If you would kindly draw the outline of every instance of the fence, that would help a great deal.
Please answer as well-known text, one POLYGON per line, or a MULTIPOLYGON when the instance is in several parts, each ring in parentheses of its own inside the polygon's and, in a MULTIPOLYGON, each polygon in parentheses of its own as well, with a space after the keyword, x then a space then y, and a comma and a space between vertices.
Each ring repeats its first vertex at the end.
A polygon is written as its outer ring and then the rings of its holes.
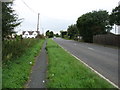
POLYGON ((104 34, 106 35, 99 35, 93 36, 93 43, 96 43, 106 45, 119 46, 120 46, 120 35, 108 34, 104 34))

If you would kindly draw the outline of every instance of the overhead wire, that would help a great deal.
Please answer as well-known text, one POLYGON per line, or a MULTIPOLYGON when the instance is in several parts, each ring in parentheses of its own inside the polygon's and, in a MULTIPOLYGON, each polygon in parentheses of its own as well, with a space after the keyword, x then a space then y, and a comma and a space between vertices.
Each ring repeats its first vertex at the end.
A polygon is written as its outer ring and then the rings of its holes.
MULTIPOLYGON (((33 9, 23 0, 21 0, 24 5, 31 11, 36 14, 40 14, 41 13, 37 12, 33 9)), ((41 27, 41 22, 40 25, 41 27)), ((40 20, 40 17, 39 18, 40 20)), ((40 27, 40 29, 41 29, 41 28, 40 27)))
POLYGON ((38 12, 37 12, 30 7, 24 0, 21 0, 26 7, 31 11, 36 14, 38 14, 38 12))

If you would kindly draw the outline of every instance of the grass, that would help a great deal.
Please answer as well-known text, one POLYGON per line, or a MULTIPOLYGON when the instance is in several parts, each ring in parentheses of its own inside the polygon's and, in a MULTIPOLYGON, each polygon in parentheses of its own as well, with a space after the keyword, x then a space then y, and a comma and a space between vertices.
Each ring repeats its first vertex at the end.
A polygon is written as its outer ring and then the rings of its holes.
POLYGON ((24 50, 25 48, 25 50, 21 55, 21 56, 15 59, 16 58, 13 58, 9 61, 3 66, 2 83, 3 83, 2 88, 23 88, 26 82, 29 78, 29 75, 31 71, 31 67, 33 66, 35 59, 35 58, 38 54, 39 53, 44 41, 45 40, 35 39, 26 39, 27 44, 29 44, 29 46, 25 46, 24 50), (32 64, 29 63, 32 62, 32 64), (13 59, 15 60, 12 60, 13 59))
POLYGON ((21 56, 27 49, 31 47, 35 44, 37 43, 38 39, 26 39, 18 40, 20 39, 15 39, 13 40, 7 40, 9 41, 5 40, 3 41, 2 44, 2 49, 3 53, 2 51, 2 56, 3 62, 2 60, 3 64, 5 64, 10 61, 13 60, 15 60, 21 56))
POLYGON ((100 77, 84 65, 79 61, 72 56, 60 47, 52 40, 50 39, 49 38, 47 44, 48 60, 49 58, 48 63, 48 70, 47 79, 48 79, 47 83, 47 87, 50 88, 116 88, 113 86, 109 83, 100 77))

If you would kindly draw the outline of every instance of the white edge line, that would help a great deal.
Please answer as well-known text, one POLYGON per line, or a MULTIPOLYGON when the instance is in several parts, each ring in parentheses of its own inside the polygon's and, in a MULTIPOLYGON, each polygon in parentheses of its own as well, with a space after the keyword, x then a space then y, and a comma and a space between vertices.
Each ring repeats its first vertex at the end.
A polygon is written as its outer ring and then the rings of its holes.
POLYGON ((67 50, 60 45, 58 43, 58 45, 71 55, 81 62, 86 66, 96 73, 97 74, 102 78, 109 82, 111 84, 115 87, 119 89, 120 89, 118 86, 108 79, 101 74, 97 71, 84 62, 74 55, 72 54, 67 50))

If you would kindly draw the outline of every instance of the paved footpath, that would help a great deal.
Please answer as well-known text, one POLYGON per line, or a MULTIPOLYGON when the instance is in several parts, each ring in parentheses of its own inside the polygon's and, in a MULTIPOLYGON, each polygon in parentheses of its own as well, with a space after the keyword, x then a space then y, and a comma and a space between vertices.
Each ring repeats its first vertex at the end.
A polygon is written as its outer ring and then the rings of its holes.
POLYGON ((29 82, 28 81, 27 88, 45 88, 45 83, 46 79, 45 81, 46 77, 47 65, 47 56, 45 48, 46 46, 46 41, 45 41, 43 46, 41 50, 41 52, 36 59, 35 65, 33 66, 32 71, 29 82))

